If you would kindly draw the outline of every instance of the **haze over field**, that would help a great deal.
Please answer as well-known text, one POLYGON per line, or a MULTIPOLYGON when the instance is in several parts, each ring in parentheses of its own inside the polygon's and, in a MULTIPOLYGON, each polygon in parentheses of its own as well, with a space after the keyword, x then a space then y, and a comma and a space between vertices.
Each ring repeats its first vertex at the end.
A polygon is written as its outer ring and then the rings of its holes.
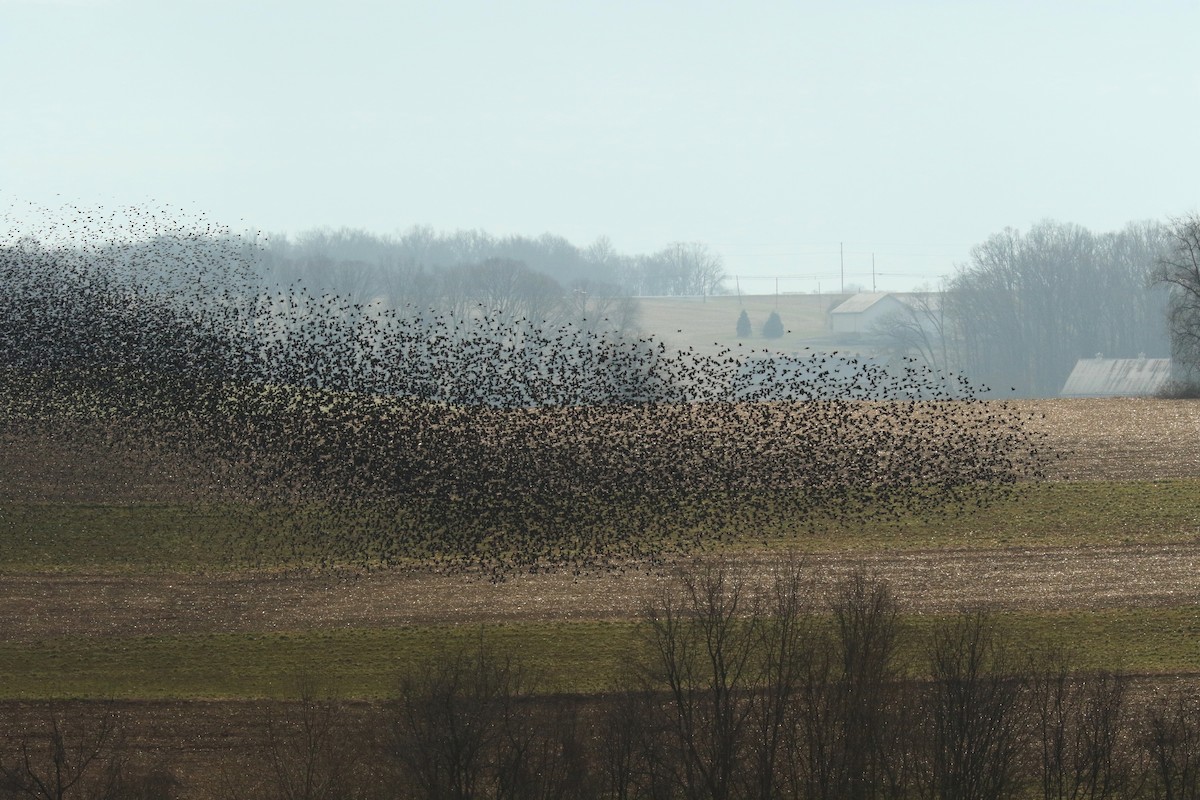
POLYGON ((835 290, 844 283, 870 286, 873 257, 880 289, 905 290, 949 274, 974 246, 1008 225, 1024 229, 1047 217, 1101 232, 1194 209, 1200 162, 1193 140, 1200 127, 1200 71, 1193 47, 1200 7, 1184 0, 1132 4, 1056 3, 652 3, 278 3, 10 0, 0 3, 0 70, 9 78, 0 117, 0 207, 169 205, 208 214, 232 228, 294 233, 320 226, 351 226, 385 234, 423 223, 438 230, 483 229, 495 235, 555 233, 583 248, 605 235, 621 253, 651 252, 678 240, 710 244, 748 292, 835 290))
POLYGON ((225 800, 231 797, 677 797, 1200 798, 1200 210, 1200 72, 1197 0, 1131 3, 760 0, 364 2, 360 0, 0 0, 0 788, 0 796, 225 800), (1144 397, 1064 399, 1082 364, 1086 376, 1137 375, 1144 397))

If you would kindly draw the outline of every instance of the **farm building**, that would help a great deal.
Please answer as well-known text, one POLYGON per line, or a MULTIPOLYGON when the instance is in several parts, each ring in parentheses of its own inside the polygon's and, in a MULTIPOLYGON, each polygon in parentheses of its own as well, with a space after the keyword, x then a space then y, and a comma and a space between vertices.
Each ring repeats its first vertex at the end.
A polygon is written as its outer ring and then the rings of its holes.
POLYGON ((1172 361, 1166 358, 1105 358, 1098 356, 1094 358, 1079 359, 1066 381, 1060 393, 1061 397, 1152 396, 1163 388, 1172 377, 1172 361))
POLYGON ((897 312, 908 312, 908 306, 893 293, 857 293, 829 311, 831 329, 834 333, 863 334, 870 333, 874 325, 888 315, 897 312))

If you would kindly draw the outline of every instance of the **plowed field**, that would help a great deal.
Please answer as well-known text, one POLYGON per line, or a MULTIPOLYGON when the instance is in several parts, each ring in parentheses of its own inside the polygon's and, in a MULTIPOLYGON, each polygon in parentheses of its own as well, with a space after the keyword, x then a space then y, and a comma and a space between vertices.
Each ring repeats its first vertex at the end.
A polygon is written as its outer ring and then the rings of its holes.
MULTIPOLYGON (((563 619, 610 619, 635 615, 654 594, 661 576, 634 569, 579 577, 561 574, 520 575, 498 586, 469 576, 400 571, 351 576, 254 574, 182 575, 35 574, 6 576, 0 591, 0 641, 61 636, 155 635, 176 632, 283 630, 311 627, 391 625, 563 619)), ((1094 542, 1078 547, 992 547, 816 552, 804 557, 824 579, 860 563, 890 579, 913 610, 939 610, 968 604, 1037 609, 1124 605, 1168 605, 1200 601, 1200 529, 1195 537, 1166 544, 1094 542)), ((1121 400, 1024 401, 1019 406, 1034 416, 1033 426, 1047 434, 1049 447, 1064 454, 1050 468, 1051 481, 1141 481, 1172 478, 1200 479, 1200 401, 1121 400)), ((69 473, 75 487, 103 480, 108 464, 71 464, 61 449, 55 449, 40 475, 33 463, 26 473, 29 486, 69 473)), ((778 552, 741 552, 731 556, 766 574, 781 557, 778 552)), ((120 488, 129 487, 131 475, 108 475, 120 488)))
MULTIPOLYGON (((663 575, 634 568, 582 577, 559 573, 519 575, 497 585, 470 575, 401 570, 354 575, 235 572, 172 574, 76 570, 58 573, 10 571, 0 578, 0 645, 19 648, 98 640, 118 641, 184 635, 399 628, 409 626, 615 621, 633 618, 661 590, 663 575)), ((1200 509, 1176 509, 1177 529, 1161 540, 1126 537, 1104 540, 1089 535, 1088 508, 1071 515, 1080 545, 971 545, 940 547, 809 547, 804 555, 817 592, 859 565, 890 580, 908 612, 930 615, 976 605, 1019 612, 1066 613, 1114 609, 1184 609, 1200 607, 1200 509)), ((1200 481, 1200 402, 1143 400, 1053 400, 1016 403, 1061 456, 1050 465, 1048 479, 1060 483, 1200 481)), ((122 703, 132 723, 132 739, 143 752, 173 753, 178 775, 199 775, 232 752, 244 752, 262 722, 261 708, 249 701, 219 703, 182 701, 122 703)), ((34 453, 17 451, 10 440, 0 462, 12 479, 6 493, 77 502, 92 488, 106 484, 123 503, 187 495, 187 481, 162 477, 151 487, 123 465, 88 461, 62 444, 34 453)), ((785 555, 776 549, 739 548, 724 554, 767 580, 785 555)), ((14 719, 39 717, 39 708, 9 701, 4 712, 14 719)), ((1200 674, 1200 655, 1191 671, 1200 674)))

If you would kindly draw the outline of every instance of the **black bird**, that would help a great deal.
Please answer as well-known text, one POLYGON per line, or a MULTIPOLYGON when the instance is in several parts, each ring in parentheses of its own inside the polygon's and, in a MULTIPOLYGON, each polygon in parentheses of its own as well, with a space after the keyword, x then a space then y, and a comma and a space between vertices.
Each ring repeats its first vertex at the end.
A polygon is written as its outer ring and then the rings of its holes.
MULTIPOLYGON (((0 243, 0 408, 12 409, 6 429, 88 447, 137 476, 152 476, 167 464, 188 474, 190 499, 239 510, 229 558, 264 566, 376 569, 417 562, 436 569, 476 570, 497 579, 515 571, 563 567, 575 572, 653 564, 721 540, 773 530, 795 531, 821 518, 868 522, 991 499, 1042 468, 1045 450, 1011 409, 977 402, 970 384, 945 380, 923 368, 896 372, 839 352, 782 357, 764 351, 723 349, 715 356, 670 349, 658 339, 498 308, 478 297, 454 306, 401 305, 384 309, 353 295, 265 277, 254 245, 209 222, 190 224, 150 209, 132 209, 132 239, 109 216, 72 210, 54 225, 78 240, 67 246, 27 230, 0 243)), ((127 491, 154 494, 150 480, 127 491)))

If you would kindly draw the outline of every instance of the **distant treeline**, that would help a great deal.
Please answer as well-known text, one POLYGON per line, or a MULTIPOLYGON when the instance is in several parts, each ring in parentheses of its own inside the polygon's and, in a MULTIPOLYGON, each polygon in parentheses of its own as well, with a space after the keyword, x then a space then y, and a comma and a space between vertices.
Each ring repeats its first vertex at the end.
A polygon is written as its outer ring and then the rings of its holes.
POLYGON ((1167 325, 1168 289, 1154 282, 1153 271, 1169 245, 1169 230, 1156 222, 1131 224, 1120 231, 1098 234, 1073 224, 1043 221, 1025 233, 1009 228, 973 248, 969 259, 938 292, 920 296, 910 303, 910 312, 894 315, 878 328, 895 349, 917 355, 934 368, 966 373, 972 380, 1002 391, 1034 396, 1057 396, 1077 359, 1095 357, 1169 357, 1171 349, 1167 325))
MULTIPOLYGON (((1168 357, 1171 349, 1166 320, 1169 292, 1153 280, 1155 266, 1169 245, 1169 229, 1156 222, 1131 224, 1119 231, 1099 234, 1069 223, 1042 221, 1024 233, 1008 228, 975 247, 942 289, 914 302, 912 313, 889 321, 884 332, 894 349, 920 357, 932 368, 967 374, 974 383, 1031 396, 1056 396, 1077 359, 1102 354, 1111 357, 1168 357)), ((605 238, 583 249, 556 235, 496 237, 481 231, 437 232, 427 227, 415 227, 391 237, 351 229, 310 231, 293 239, 275 236, 261 243, 258 259, 262 279, 278 285, 299 281, 316 291, 333 291, 359 301, 377 300, 392 306, 434 307, 459 313, 473 304, 559 322, 605 317, 615 330, 630 331, 638 326, 636 296, 696 296, 723 293, 726 276, 719 256, 700 243, 676 243, 650 254, 628 255, 616 252, 605 238)))
POLYGON ((350 229, 308 231, 293 239, 275 235, 262 242, 261 264, 264 276, 280 284, 302 279, 313 291, 330 290, 359 299, 382 298, 394 305, 406 304, 442 306, 445 298, 455 299, 473 287, 493 295, 498 287, 537 295, 592 294, 607 296, 705 295, 723 293, 725 276, 720 256, 700 243, 673 243, 651 254, 619 254, 604 236, 588 247, 580 249, 562 237, 546 234, 536 238, 521 236, 498 237, 476 230, 439 233, 428 227, 414 227, 394 237, 350 229))
MULTIPOLYGON (((725 275, 720 256, 701 243, 676 243, 650 254, 621 254, 604 237, 583 249, 556 235, 497 237, 481 231, 438 232, 422 226, 391 236, 350 229, 309 231, 294 238, 239 236, 217 227, 179 226, 147 214, 148 222, 129 239, 120 239, 101 226, 89 232, 90 217, 68 220, 60 228, 80 228, 76 250, 68 250, 27 237, 8 241, 5 248, 26 258, 104 265, 104 278, 168 291, 247 296, 290 288, 317 297, 337 295, 351 307, 375 303, 378 308, 447 313, 461 320, 481 309, 496 318, 576 327, 599 333, 634 333, 639 327, 637 296, 698 296, 724 292, 725 275)), ((1110 357, 1165 357, 1172 353, 1167 318, 1171 293, 1155 271, 1171 243, 1170 228, 1155 222, 1131 224, 1120 231, 1098 234, 1073 224, 1043 221, 1024 233, 1008 228, 973 248, 969 258, 939 290, 911 296, 909 312, 895 314, 877 329, 888 349, 914 357, 935 370, 966 375, 975 386, 986 385, 1007 395, 1057 396, 1077 359, 1103 354, 1110 357)))

